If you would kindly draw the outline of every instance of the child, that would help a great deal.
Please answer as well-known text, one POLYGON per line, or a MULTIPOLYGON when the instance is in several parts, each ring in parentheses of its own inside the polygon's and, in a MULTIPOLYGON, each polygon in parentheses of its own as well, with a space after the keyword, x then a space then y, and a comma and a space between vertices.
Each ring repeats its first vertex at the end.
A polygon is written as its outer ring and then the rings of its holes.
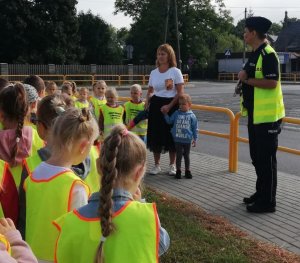
POLYGON ((179 110, 176 111, 170 116, 166 114, 164 115, 167 123, 173 125, 171 132, 174 139, 176 151, 176 172, 175 179, 181 179, 181 165, 182 155, 184 156, 185 166, 185 177, 191 180, 192 176, 190 169, 190 159, 189 157, 191 144, 194 148, 196 146, 197 134, 197 119, 194 113, 190 110, 192 102, 191 103, 191 98, 188 94, 184 94, 179 97, 179 110))
POLYGON ((90 110, 91 108, 91 106, 88 100, 89 92, 88 88, 84 87, 82 87, 81 89, 80 87, 79 94, 79 98, 75 100, 75 107, 81 109, 86 108, 90 110))
MULTIPOLYGON (((136 116, 141 112, 145 110, 145 104, 142 100, 141 98, 142 94, 142 89, 140 85, 139 84, 136 84, 132 85, 130 90, 131 94, 131 100, 127 102, 124 105, 126 118, 125 116, 125 124, 130 126, 130 122, 133 121, 136 116)), ((147 122, 148 121, 144 120, 135 125, 131 130, 132 132, 136 134, 144 141, 145 141, 147 132, 147 122)))
POLYGON ((28 84, 32 86, 36 89, 40 99, 42 99, 45 95, 45 85, 44 80, 40 77, 36 75, 30 75, 24 80, 24 84, 28 84))
POLYGON ((72 98, 75 102, 76 101, 78 96, 77 85, 75 81, 71 81, 70 84, 71 82, 72 90, 72 98))
POLYGON ((57 91, 58 88, 57 87, 56 83, 53 81, 47 81, 46 84, 46 93, 47 97, 49 95, 54 95, 57 91))
MULTIPOLYGON (((25 117, 28 113, 28 106, 26 94, 23 84, 19 83, 11 84, 0 92, 0 120, 3 125, 3 130, 0 131, 0 158, 9 164, 9 169, 13 178, 7 178, 11 185, 4 189, 3 193, 18 198, 18 189, 20 184, 22 168, 22 160, 27 157, 44 145, 43 141, 40 138, 36 130, 29 126, 24 126, 25 117)), ((16 222, 17 217, 11 218, 16 222)))
POLYGON ((28 84, 24 84, 23 86, 24 86, 26 94, 28 104, 29 108, 25 121, 24 125, 34 127, 32 128, 36 128, 36 114, 37 106, 39 98, 38 94, 35 88, 32 86, 28 84))
POLYGON ((124 262, 138 263, 145 262, 150 263, 158 262, 158 257, 168 250, 170 241, 168 233, 161 227, 157 213, 155 204, 151 203, 142 203, 139 186, 144 175, 146 167, 146 148, 144 143, 134 134, 130 132, 123 125, 119 125, 114 128, 109 136, 105 140, 101 150, 98 166, 102 173, 102 187, 99 194, 93 195, 87 205, 63 216, 54 222, 60 233, 57 242, 57 249, 55 253, 56 263, 68 263, 75 262, 80 263, 93 262, 104 262, 100 259, 104 256, 105 262, 115 263, 124 262), (94 260, 96 254, 96 261, 94 260))
POLYGON ((73 107, 57 117, 54 123, 49 141, 51 148, 51 156, 46 162, 42 162, 34 171, 31 175, 26 178, 24 185, 26 201, 26 240, 39 260, 42 262, 53 260, 55 241, 55 230, 50 222, 67 212, 86 204, 89 193, 88 186, 80 179, 75 174, 71 169, 72 164, 78 164, 82 162, 89 153, 95 139, 98 135, 98 128, 96 122, 88 110, 81 111, 73 107))
POLYGON ((100 112, 100 107, 105 104, 106 104, 107 100, 106 102, 105 94, 107 87, 106 82, 103 80, 101 80, 93 84, 93 95, 95 95, 90 98, 91 105, 92 104, 95 116, 97 121, 99 120, 100 112))
POLYGON ((105 94, 106 100, 107 98, 107 103, 100 108, 99 126, 100 130, 100 134, 106 138, 109 134, 113 127, 117 125, 118 124, 122 124, 123 122, 123 118, 124 110, 123 106, 117 104, 118 95, 116 89, 114 88, 110 88, 106 90, 105 94))
POLYGON ((64 93, 68 95, 73 99, 73 90, 72 92, 73 88, 71 82, 67 81, 66 81, 64 82, 63 83, 61 88, 61 92, 62 94, 64 93))
POLYGON ((12 220, 8 218, 1 218, 0 221, 0 262, 11 263, 36 263, 38 262, 32 252, 30 248, 25 241, 23 241, 21 236, 18 230, 16 230, 15 226, 12 220))

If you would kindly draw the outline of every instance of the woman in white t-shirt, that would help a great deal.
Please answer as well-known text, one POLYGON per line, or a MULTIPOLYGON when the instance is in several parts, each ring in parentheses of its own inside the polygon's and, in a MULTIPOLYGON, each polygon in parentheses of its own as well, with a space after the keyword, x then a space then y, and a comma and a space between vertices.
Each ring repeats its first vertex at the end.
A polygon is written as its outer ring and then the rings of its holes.
POLYGON ((160 163, 160 157, 161 153, 169 152, 170 162, 170 166, 169 175, 175 175, 176 173, 175 163, 176 153, 174 142, 170 130, 171 127, 165 122, 164 115, 166 112, 170 115, 176 110, 178 109, 178 98, 184 91, 184 80, 181 71, 175 66, 177 66, 175 53, 172 47, 168 43, 158 46, 156 64, 157 68, 151 71, 147 96, 147 100, 151 99, 149 110, 147 138, 147 147, 154 155, 155 165, 149 173, 154 175, 161 172, 160 163))

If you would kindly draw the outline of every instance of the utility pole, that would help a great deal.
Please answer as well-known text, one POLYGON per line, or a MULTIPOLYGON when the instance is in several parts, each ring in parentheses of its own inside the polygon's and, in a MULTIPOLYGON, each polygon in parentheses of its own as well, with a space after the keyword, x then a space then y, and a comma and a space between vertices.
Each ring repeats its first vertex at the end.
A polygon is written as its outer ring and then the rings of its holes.
MULTIPOLYGON (((246 49, 246 44, 244 38, 243 39, 243 66, 245 64, 245 60, 246 54, 245 55, 246 49)), ((247 15, 247 8, 245 8, 245 17, 244 17, 245 19, 244 24, 244 28, 245 26, 247 15)))
POLYGON ((167 2, 167 11, 165 25, 165 30, 164 39, 164 43, 168 42, 167 41, 168 28, 169 14, 170 4, 170 0, 166 0, 167 2))
POLYGON ((178 23, 177 6, 177 2, 178 1, 174 0, 174 5, 175 5, 174 9, 175 13, 175 24, 176 28, 177 44, 177 55, 178 63, 178 67, 181 71, 181 64, 182 60, 181 62, 180 46, 180 39, 178 27, 178 23))

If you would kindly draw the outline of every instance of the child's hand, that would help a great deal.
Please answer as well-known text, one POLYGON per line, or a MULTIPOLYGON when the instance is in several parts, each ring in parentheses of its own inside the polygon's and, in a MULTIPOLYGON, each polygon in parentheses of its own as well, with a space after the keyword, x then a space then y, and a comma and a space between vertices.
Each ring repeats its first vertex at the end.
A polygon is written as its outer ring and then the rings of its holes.
POLYGON ((194 139, 192 142, 192 147, 195 147, 196 145, 196 141, 194 139))
POLYGON ((12 230, 16 230, 15 226, 13 222, 10 218, 1 218, 0 221, 0 234, 5 235, 6 235, 6 233, 12 230))
POLYGON ((136 191, 133 195, 133 199, 136 201, 140 201, 141 199, 141 191, 139 187, 138 187, 136 191))

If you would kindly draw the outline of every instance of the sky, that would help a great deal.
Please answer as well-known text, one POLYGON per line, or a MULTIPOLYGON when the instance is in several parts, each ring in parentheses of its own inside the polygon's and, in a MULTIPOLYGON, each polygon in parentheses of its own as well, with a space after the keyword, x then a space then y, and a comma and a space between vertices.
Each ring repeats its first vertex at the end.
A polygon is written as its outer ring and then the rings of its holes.
MULTIPOLYGON (((232 0, 223 0, 225 4, 227 9, 231 10, 231 15, 234 19, 235 24, 244 17, 245 7, 249 12, 250 8, 256 16, 264 16, 268 18, 273 22, 277 22, 278 23, 284 19, 285 11, 288 11, 288 17, 295 17, 300 19, 300 7, 299 0, 232 0)), ((114 0, 78 0, 77 10, 87 12, 89 9, 94 15, 99 15, 108 23, 112 25, 117 28, 125 27, 129 28, 132 21, 129 17, 127 17, 122 14, 117 15, 113 15, 114 9, 114 0)))

